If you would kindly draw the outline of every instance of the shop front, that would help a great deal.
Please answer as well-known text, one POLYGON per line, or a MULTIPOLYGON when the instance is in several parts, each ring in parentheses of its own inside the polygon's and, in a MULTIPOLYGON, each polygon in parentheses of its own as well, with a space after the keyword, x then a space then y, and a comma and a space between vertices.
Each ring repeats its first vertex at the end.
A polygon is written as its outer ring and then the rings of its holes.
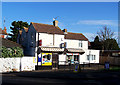
MULTIPOLYGON (((69 48, 65 49, 66 51, 65 50, 66 60, 63 64, 59 65, 59 68, 64 69, 71 69, 71 70, 75 68, 75 64, 78 63, 79 63, 80 59, 80 55, 84 53, 85 53, 82 49, 78 49, 69 48)), ((62 60, 61 59, 61 61, 62 61, 62 60)))
POLYGON ((78 62, 79 64, 79 58, 80 54, 78 53, 68 53, 66 54, 67 58, 66 56, 66 60, 68 63, 68 65, 74 64, 78 62))
POLYGON ((58 69, 58 64, 59 56, 58 58, 59 54, 62 54, 64 50, 65 49, 53 47, 40 47, 39 50, 40 52, 38 54, 38 61, 36 67, 36 69, 43 70, 54 69, 58 69))
POLYGON ((79 63, 80 57, 80 55, 86 53, 81 49, 76 49, 68 48, 67 50, 66 57, 67 55, 66 60, 68 63, 68 65, 73 65, 71 64, 79 63))

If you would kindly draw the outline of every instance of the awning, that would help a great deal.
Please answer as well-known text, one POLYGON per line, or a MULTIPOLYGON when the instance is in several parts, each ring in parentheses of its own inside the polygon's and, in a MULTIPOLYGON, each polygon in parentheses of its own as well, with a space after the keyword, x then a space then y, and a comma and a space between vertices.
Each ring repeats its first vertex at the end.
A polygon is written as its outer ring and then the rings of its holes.
POLYGON ((65 50, 63 48, 51 47, 40 47, 41 51, 44 52, 63 52, 65 50))
POLYGON ((67 48, 67 52, 72 53, 78 53, 82 54, 86 52, 85 51, 81 49, 79 49, 67 48))

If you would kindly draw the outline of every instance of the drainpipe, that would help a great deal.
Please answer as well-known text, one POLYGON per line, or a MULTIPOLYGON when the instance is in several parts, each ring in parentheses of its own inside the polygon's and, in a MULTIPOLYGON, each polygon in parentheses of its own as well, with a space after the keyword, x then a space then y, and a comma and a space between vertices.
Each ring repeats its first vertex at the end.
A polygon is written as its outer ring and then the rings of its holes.
MULTIPOLYGON (((38 52, 39 45, 39 31, 38 33, 38 39, 37 50, 38 52)), ((38 69, 38 53, 37 54, 37 71, 38 69)))
POLYGON ((53 35, 53 47, 54 45, 54 33, 53 35))

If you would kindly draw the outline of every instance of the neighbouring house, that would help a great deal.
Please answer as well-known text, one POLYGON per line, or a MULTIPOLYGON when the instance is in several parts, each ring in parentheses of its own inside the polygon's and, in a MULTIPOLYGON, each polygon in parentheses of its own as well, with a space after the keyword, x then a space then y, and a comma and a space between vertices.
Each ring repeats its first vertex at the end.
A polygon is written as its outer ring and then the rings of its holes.
POLYGON ((3 38, 7 38, 8 36, 7 30, 6 27, 2 30, 2 28, 0 28, 0 37, 3 38))
POLYGON ((44 24, 31 22, 30 26, 28 28, 24 27, 24 29, 20 30, 19 33, 18 37, 17 42, 22 45, 24 50, 24 54, 25 56, 29 56, 33 57, 33 60, 35 64, 36 68, 37 69, 41 69, 45 68, 45 69, 49 68, 52 69, 56 69, 61 65, 67 65, 67 66, 71 64, 71 66, 74 62, 78 62, 79 64, 88 63, 99 63, 99 50, 94 50, 88 49, 88 45, 90 44, 88 40, 83 34, 79 33, 73 33, 67 32, 67 30, 66 29, 62 30, 58 27, 58 22, 56 19, 54 22, 53 20, 53 25, 44 24))
POLYGON ((18 47, 22 48, 23 47, 19 44, 15 42, 2 38, 2 46, 4 46, 8 48, 17 47, 18 47))

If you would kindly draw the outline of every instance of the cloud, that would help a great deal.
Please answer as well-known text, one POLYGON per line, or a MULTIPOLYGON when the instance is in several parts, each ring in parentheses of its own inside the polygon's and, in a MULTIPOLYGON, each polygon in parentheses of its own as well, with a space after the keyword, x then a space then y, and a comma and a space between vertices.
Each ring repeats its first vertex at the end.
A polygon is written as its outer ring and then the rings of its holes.
POLYGON ((93 25, 105 25, 118 26, 118 21, 116 20, 81 20, 79 21, 75 24, 80 24, 93 25))
MULTIPOLYGON (((94 40, 97 35, 98 34, 92 33, 82 33, 84 34, 86 38, 88 38, 89 41, 94 41, 94 40)), ((117 41, 118 43, 118 32, 114 32, 114 36, 113 39, 114 37, 117 41)))

